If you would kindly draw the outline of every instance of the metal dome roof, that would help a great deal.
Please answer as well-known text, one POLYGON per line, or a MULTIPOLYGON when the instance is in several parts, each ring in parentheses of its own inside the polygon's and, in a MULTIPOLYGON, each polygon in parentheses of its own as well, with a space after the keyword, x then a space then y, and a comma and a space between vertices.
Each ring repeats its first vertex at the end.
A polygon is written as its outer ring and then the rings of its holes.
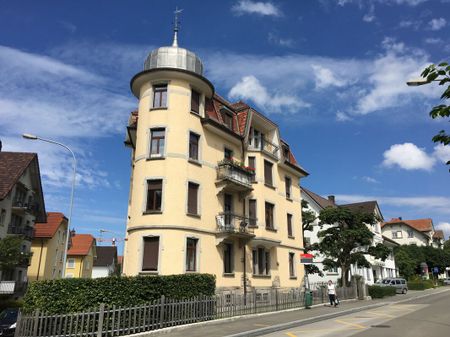
POLYGON ((161 47, 152 51, 148 56, 144 64, 144 70, 159 68, 172 68, 181 69, 193 72, 199 75, 203 76, 203 65, 199 57, 195 53, 183 48, 179 48, 174 42, 174 45, 169 47, 161 47))

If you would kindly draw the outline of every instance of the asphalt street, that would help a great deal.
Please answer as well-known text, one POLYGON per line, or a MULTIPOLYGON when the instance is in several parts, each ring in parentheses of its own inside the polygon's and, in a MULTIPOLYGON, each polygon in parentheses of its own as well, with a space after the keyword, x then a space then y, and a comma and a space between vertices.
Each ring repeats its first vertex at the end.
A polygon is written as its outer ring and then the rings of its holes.
POLYGON ((321 337, 345 337, 349 336, 360 337, 388 336, 415 337, 432 337, 437 336, 441 337, 450 335, 450 292, 446 292, 438 295, 429 296, 403 303, 394 303, 378 308, 361 311, 356 313, 327 320, 265 335, 263 336, 272 337, 298 337, 302 336, 321 337))

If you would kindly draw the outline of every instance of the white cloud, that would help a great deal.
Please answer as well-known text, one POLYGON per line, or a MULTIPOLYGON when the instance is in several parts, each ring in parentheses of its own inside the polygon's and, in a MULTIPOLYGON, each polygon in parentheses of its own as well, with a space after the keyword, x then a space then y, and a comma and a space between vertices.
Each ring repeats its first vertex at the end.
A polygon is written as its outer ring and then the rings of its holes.
POLYGON ((408 170, 425 170, 430 171, 435 163, 436 159, 430 156, 422 149, 418 148, 415 144, 409 143, 405 143, 403 144, 396 144, 391 146, 390 149, 385 151, 383 155, 384 156, 384 160, 382 164, 387 167, 397 166, 403 169, 408 170))
POLYGON ((362 180, 369 183, 373 184, 377 184, 380 182, 374 178, 368 176, 364 176, 360 178, 362 179, 362 180))
POLYGON ((344 122, 352 120, 352 118, 345 113, 340 111, 339 110, 336 114, 336 120, 339 122, 344 122))
POLYGON ((375 12, 375 7, 373 3, 372 3, 369 8, 368 14, 367 12, 363 17, 363 21, 368 22, 368 23, 372 22, 376 19, 375 12))
POLYGON ((319 65, 313 64, 312 67, 314 71, 316 88, 321 89, 326 88, 330 86, 340 87, 345 86, 347 82, 345 80, 339 79, 338 79, 332 71, 328 68, 319 65))
POLYGON ((380 2, 393 2, 400 5, 404 4, 412 6, 415 6, 425 2, 429 0, 380 0, 380 2))
POLYGON ((425 43, 430 44, 442 44, 443 42, 443 40, 439 38, 426 38, 424 41, 425 43))
POLYGON ((445 27, 447 22, 444 18, 434 18, 429 22, 429 26, 431 30, 436 31, 437 31, 445 27))
POLYGON ((422 21, 418 20, 402 20, 401 22, 400 20, 399 27, 402 28, 412 28, 415 30, 419 29, 422 23, 422 21))
POLYGON ((270 2, 257 2, 249 0, 240 0, 231 7, 232 11, 237 15, 251 14, 255 14, 263 16, 270 16, 279 17, 283 15, 280 9, 270 2))
POLYGON ((273 33, 269 33, 268 36, 268 40, 270 43, 284 47, 288 47, 290 48, 294 46, 295 45, 295 41, 293 39, 285 38, 281 38, 275 34, 273 33))
POLYGON ((290 113, 298 112, 299 109, 311 106, 297 97, 278 93, 269 93, 267 89, 260 82, 255 76, 244 76, 237 84, 232 87, 229 93, 229 97, 232 99, 245 99, 252 100, 258 106, 267 110, 267 112, 276 112, 281 113, 286 111, 290 113))
POLYGON ((433 156, 438 160, 443 163, 448 163, 446 162, 450 161, 450 145, 437 144, 434 148, 433 156))

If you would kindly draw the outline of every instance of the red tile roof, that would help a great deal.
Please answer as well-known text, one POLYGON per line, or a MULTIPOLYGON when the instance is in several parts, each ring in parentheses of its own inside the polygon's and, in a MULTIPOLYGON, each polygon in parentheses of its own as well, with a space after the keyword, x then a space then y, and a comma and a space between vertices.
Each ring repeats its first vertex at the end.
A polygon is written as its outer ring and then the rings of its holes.
POLYGON ((35 231, 34 238, 52 238, 55 234, 59 227, 63 222, 67 222, 67 218, 65 217, 63 213, 55 212, 47 212, 47 222, 43 223, 35 223, 35 231))
POLYGON ((444 239, 444 232, 441 230, 436 230, 433 235, 433 239, 444 239))
POLYGON ((382 227, 393 224, 404 224, 412 228, 418 230, 416 231, 425 232, 432 231, 433 229, 433 224, 432 219, 428 218, 424 219, 408 220, 402 220, 398 218, 394 218, 387 222, 382 223, 381 226, 382 227))
POLYGON ((35 153, 4 152, 0 152, 0 200, 4 199, 12 189, 22 175, 26 169, 35 158, 37 158, 37 154, 35 153))
POLYGON ((67 255, 79 255, 83 256, 88 255, 90 249, 94 244, 95 246, 95 238, 90 234, 77 234, 71 237, 72 243, 71 248, 68 250, 67 255))

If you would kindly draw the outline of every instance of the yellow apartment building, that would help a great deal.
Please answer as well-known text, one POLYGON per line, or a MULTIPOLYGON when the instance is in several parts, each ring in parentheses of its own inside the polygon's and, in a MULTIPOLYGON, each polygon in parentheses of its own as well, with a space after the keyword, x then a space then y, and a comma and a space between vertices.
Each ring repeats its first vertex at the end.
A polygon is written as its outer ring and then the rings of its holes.
POLYGON ((47 212, 47 222, 35 223, 35 231, 31 247, 32 257, 30 266, 28 268, 28 277, 29 281, 46 280, 61 278, 63 270, 63 262, 65 251, 65 244, 67 232, 68 221, 64 214, 57 212, 47 212))
POLYGON ((71 236, 71 245, 68 251, 67 256, 65 276, 67 278, 92 278, 92 273, 93 263, 96 257, 96 240, 92 235, 88 234, 75 234, 71 236))
POLYGON ((281 137, 278 126, 268 118, 242 101, 231 103, 216 94, 213 84, 203 76, 203 64, 195 54, 177 46, 177 30, 176 28, 173 46, 159 48, 151 52, 145 61, 144 70, 131 79, 131 89, 138 101, 138 109, 130 114, 125 144, 131 149, 131 177, 123 271, 124 275, 163 275, 189 273, 210 273, 216 275, 218 291, 300 287, 304 273, 299 256, 303 249, 302 241, 300 179, 308 175, 295 159, 290 147, 281 137))

